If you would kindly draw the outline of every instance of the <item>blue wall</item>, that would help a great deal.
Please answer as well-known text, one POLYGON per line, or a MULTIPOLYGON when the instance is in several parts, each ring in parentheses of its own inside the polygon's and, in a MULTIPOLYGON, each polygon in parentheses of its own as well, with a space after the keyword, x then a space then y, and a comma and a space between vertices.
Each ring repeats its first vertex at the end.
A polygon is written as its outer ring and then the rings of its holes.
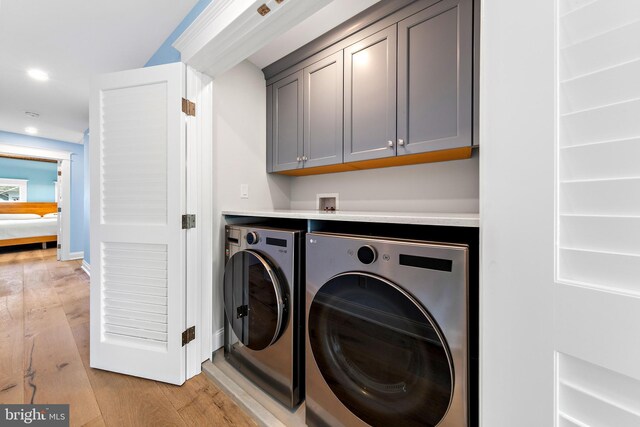
POLYGON ((183 20, 170 35, 148 61, 145 65, 145 67, 170 63, 180 62, 181 58, 180 53, 174 48, 171 45, 185 30, 207 6, 213 0, 199 0, 196 4, 183 20))
POLYGON ((24 135, 0 131, 0 143, 70 152, 72 153, 71 162, 71 226, 70 235, 71 239, 70 252, 82 252, 84 247, 83 226, 83 220, 84 184, 83 180, 84 168, 84 147, 80 144, 76 144, 55 140, 24 135))
POLYGON ((54 183, 57 179, 57 163, 44 162, 7 158, 0 158, 0 178, 24 179, 28 180, 27 187, 27 201, 32 202, 55 202, 55 185, 54 183))

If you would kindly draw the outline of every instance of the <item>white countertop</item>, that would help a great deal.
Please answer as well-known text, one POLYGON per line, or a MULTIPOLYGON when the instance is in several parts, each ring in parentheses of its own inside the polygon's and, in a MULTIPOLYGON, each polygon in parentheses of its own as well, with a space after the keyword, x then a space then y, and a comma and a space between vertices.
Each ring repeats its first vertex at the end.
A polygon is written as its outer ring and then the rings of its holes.
POLYGON ((376 212, 354 211, 343 211, 327 212, 315 210, 258 210, 241 211, 237 210, 227 210, 222 212, 223 215, 230 216, 240 216, 282 218, 318 220, 345 221, 423 225, 466 227, 479 227, 479 214, 475 213, 433 213, 411 212, 376 212))

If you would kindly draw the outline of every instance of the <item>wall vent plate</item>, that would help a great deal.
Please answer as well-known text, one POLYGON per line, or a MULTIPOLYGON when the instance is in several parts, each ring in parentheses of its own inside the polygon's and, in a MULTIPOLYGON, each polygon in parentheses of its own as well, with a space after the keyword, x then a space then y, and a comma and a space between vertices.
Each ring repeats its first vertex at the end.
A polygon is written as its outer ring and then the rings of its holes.
POLYGON ((339 210, 338 200, 339 202, 339 193, 324 193, 322 194, 317 194, 317 209, 321 211, 328 211, 330 212, 339 210))

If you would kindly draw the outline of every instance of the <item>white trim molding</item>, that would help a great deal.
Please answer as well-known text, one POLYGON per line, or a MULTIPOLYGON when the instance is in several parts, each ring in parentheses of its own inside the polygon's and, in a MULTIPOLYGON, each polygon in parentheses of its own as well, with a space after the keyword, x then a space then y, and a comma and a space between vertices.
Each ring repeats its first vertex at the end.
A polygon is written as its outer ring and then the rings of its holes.
POLYGON ((71 252, 70 251, 68 260, 73 260, 84 259, 84 252, 82 251, 78 251, 80 252, 71 252))
POLYGON ((84 272, 90 277, 90 264, 84 259, 83 259, 81 267, 84 272))
POLYGON ((213 332, 212 337, 212 353, 213 353, 224 346, 224 328, 222 328, 213 332))
POLYGON ((28 157, 32 157, 55 160, 71 160, 72 152, 50 150, 46 149, 23 146, 19 146, 1 143, 0 144, 0 154, 6 154, 19 155, 28 157))
POLYGON ((199 71, 214 77, 228 70, 259 50, 275 38, 287 31, 293 26, 307 18, 331 2, 332 0, 298 1, 288 1, 278 4, 276 0, 233 0, 216 0, 208 6, 172 45, 181 53, 182 61, 199 71), (263 3, 271 10, 263 17, 256 11, 263 3))

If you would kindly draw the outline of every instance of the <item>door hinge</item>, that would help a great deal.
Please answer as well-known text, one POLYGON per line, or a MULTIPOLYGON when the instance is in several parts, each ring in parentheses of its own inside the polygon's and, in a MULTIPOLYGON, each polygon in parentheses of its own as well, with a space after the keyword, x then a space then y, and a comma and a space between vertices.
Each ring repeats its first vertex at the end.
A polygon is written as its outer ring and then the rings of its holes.
POLYGON ((62 210, 59 206, 57 210, 58 212, 59 214, 62 210))
POLYGON ((182 229, 188 229, 195 228, 196 226, 196 215, 194 214, 184 214, 186 215, 182 215, 182 229))
POLYGON ((196 103, 192 102, 185 98, 182 98, 182 112, 189 116, 195 116, 196 114, 196 103))
POLYGON ((61 245, 59 242, 57 245, 57 249, 61 249, 61 245))
POLYGON ((184 346, 195 339, 195 326, 192 326, 184 331, 182 334, 182 346, 184 346))
POLYGON ((62 174, 61 170, 60 172, 59 170, 57 173, 58 176, 61 176, 62 174))

